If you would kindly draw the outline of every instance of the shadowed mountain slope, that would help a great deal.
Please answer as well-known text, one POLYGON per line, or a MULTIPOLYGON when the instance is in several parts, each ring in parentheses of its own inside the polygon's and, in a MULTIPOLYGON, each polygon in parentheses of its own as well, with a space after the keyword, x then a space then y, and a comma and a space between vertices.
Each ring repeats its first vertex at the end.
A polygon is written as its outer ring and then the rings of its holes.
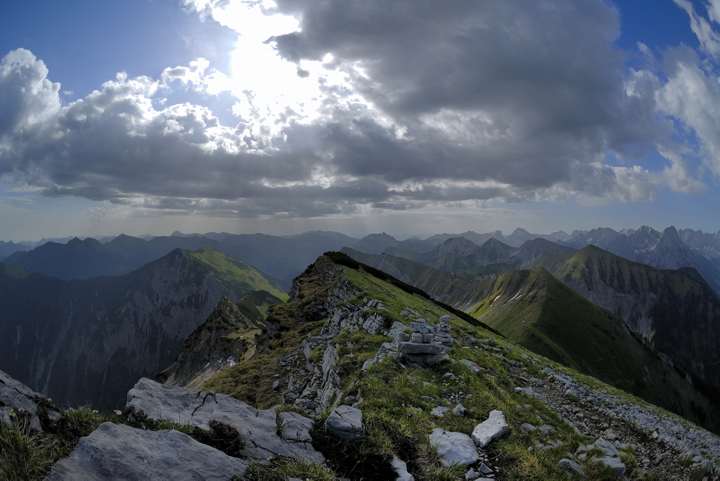
POLYGON ((497 329, 509 338, 535 352, 627 391, 715 430, 720 432, 720 411, 716 405, 678 371, 656 354, 631 332, 621 319, 593 304, 559 281, 542 267, 499 275, 489 295, 468 313, 497 329))
POLYGON ((81 405, 90 403, 100 407, 119 406, 128 388, 141 376, 154 375, 174 360, 185 338, 204 321, 224 296, 237 301, 246 294, 259 289, 268 289, 273 293, 282 293, 251 267, 233 263, 219 254, 207 251, 193 252, 176 250, 138 270, 123 276, 68 281, 37 275, 18 275, 4 270, 0 275, 0 364, 15 377, 63 404, 81 405))
POLYGON ((674 364, 706 385, 713 396, 717 396, 720 391, 720 373, 717 368, 720 364, 720 299, 695 269, 664 270, 633 262, 592 246, 581 250, 556 270, 555 275, 564 283, 594 303, 606 309, 625 321, 626 325, 657 352, 667 356, 674 364))

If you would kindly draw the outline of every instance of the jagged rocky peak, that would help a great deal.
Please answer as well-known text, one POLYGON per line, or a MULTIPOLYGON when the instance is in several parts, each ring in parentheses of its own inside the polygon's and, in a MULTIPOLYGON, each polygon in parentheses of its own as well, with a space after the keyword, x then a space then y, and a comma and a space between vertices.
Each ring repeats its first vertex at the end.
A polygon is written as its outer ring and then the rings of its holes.
POLYGON ((489 251, 491 250, 495 251, 508 252, 513 250, 512 246, 509 245, 501 241, 494 237, 492 237, 482 244, 482 248, 489 251))
POLYGON ((533 234, 522 228, 516 228, 510 235, 503 237, 504 241, 510 245, 514 247, 518 247, 523 244, 523 243, 536 237, 539 237, 535 234, 533 234))
POLYGON ((367 235, 353 244, 353 246, 363 252, 377 254, 384 252, 385 250, 398 244, 399 241, 392 236, 384 232, 367 235))
POLYGON ((453 237, 448 239, 438 246, 437 251, 439 255, 468 255, 478 250, 479 246, 473 242, 463 237, 453 237))
POLYGON ((242 360, 251 357, 257 346, 258 338, 266 333, 263 310, 270 306, 280 303, 279 299, 264 291, 255 291, 234 302, 227 297, 222 299, 206 321, 191 333, 184 343, 182 350, 173 364, 162 372, 159 377, 164 383, 198 388, 214 374, 226 367, 233 366, 242 360))
POLYGON ((140 246, 144 245, 146 241, 140 238, 121 233, 108 242, 107 245, 113 247, 123 247, 140 246))
POLYGON ((390 235, 384 232, 380 233, 370 234, 361 239, 361 241, 374 242, 395 242, 397 239, 390 235))
POLYGON ((681 239, 679 234, 677 230, 674 226, 668 226, 663 232, 658 245, 658 249, 674 249, 683 248, 686 246, 681 239))
POLYGON ((647 225, 644 225, 635 230, 631 233, 639 238, 652 239, 656 240, 662 235, 657 230, 647 225))

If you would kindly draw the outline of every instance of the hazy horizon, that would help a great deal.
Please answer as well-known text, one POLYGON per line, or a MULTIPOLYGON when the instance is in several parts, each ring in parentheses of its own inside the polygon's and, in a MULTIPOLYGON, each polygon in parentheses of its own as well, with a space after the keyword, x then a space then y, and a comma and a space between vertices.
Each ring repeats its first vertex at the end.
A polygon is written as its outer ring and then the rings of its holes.
POLYGON ((597 225, 586 229, 582 228, 543 230, 529 229, 523 226, 517 226, 506 229, 467 229, 455 231, 437 231, 426 234, 400 235, 387 231, 346 231, 330 229, 309 229, 294 231, 227 231, 223 230, 211 231, 184 231, 176 230, 155 233, 143 232, 132 233, 128 232, 104 233, 81 235, 76 234, 53 236, 47 236, 31 239, 16 239, 0 238, 0 242, 30 243, 35 244, 46 242, 59 241, 63 242, 75 238, 83 240, 90 238, 100 240, 108 240, 123 235, 140 238, 149 238, 179 235, 186 236, 202 236, 210 234, 223 234, 246 235, 261 234, 279 236, 292 236, 316 232, 336 233, 359 239, 369 235, 378 234, 387 234, 398 240, 416 239, 425 239, 437 235, 459 235, 464 233, 473 232, 480 234, 488 234, 498 232, 506 236, 510 235, 518 229, 527 231, 531 234, 546 235, 563 232, 570 235, 574 232, 581 232, 599 228, 609 228, 619 232, 638 229, 646 226, 662 233, 666 228, 674 227, 679 231, 687 229, 713 234, 720 233, 720 229, 712 230, 706 230, 680 225, 671 224, 659 226, 655 225, 642 224, 634 226, 618 228, 606 225, 597 225))

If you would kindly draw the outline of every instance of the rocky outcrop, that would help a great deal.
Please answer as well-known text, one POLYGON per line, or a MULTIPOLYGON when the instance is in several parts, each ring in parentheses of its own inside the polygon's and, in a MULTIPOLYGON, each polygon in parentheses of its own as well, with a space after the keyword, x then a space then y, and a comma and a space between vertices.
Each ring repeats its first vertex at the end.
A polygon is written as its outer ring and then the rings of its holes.
POLYGON ((266 461, 276 457, 283 457, 318 463, 324 462, 323 455, 316 451, 308 441, 309 433, 307 427, 313 422, 299 415, 291 416, 279 415, 276 409, 260 410, 227 395, 202 392, 193 392, 179 387, 163 385, 151 380, 143 378, 128 393, 126 409, 130 415, 140 420, 146 418, 193 426, 211 432, 213 422, 236 430, 244 444, 240 454, 244 457, 255 460, 266 461), (278 429, 284 422, 288 429, 278 429))
POLYGON ((234 302, 227 298, 223 298, 206 321, 191 333, 184 343, 181 351, 174 363, 160 374, 159 379, 168 384, 200 388, 205 381, 222 369, 233 366, 242 360, 250 358, 255 352, 258 341, 264 330, 264 316, 258 307, 277 304, 281 301, 265 291, 255 291, 234 302))
MULTIPOLYGON (((694 468, 708 464, 717 465, 720 461, 720 438, 713 434, 692 424, 647 405, 630 402, 627 398, 589 387, 565 374, 549 368, 544 368, 545 379, 532 378, 529 386, 515 388, 516 392, 535 398, 547 404, 573 428, 592 439, 601 439, 603 457, 618 458, 615 454, 621 445, 633 448, 639 469, 651 469, 665 458, 685 459, 691 462, 694 468)), ((667 479, 684 479, 689 470, 688 466, 665 465, 667 479)), ((581 449, 577 455, 588 452, 581 449)))
MULTIPOLYGON (((313 310, 329 318, 318 335, 305 338, 300 347, 284 357, 280 362, 287 376, 283 390, 285 403, 294 405, 303 410, 317 415, 332 405, 341 396, 340 386, 341 382, 337 367, 338 357, 338 348, 334 339, 343 332, 363 331, 369 334, 391 334, 393 328, 387 329, 383 303, 376 299, 364 298, 358 302, 347 302, 357 296, 360 292, 341 276, 342 268, 322 258, 312 268, 314 278, 322 277, 331 286, 323 297, 322 302, 314 305, 313 310), (322 353, 318 358, 312 353, 322 353)), ((295 296, 299 296, 300 286, 295 286, 295 296)))
POLYGON ((60 416, 60 412, 55 408, 49 400, 11 377, 3 371, 0 371, 0 423, 11 424, 18 416, 27 416, 29 421, 29 426, 31 430, 38 432, 43 430, 43 424, 57 420, 60 416))
POLYGON ((277 417, 280 437, 285 440, 292 442, 308 443, 312 442, 311 430, 313 429, 314 422, 310 419, 295 412, 287 411, 285 412, 280 412, 277 417))
POLYGON ((329 415, 325 423, 326 430, 338 438, 347 441, 351 441, 361 439, 364 434, 362 412, 358 409, 354 407, 345 405, 340 405, 329 415))
POLYGON ((81 439, 78 445, 69 456, 56 463, 46 481, 109 481, 120 480, 193 481, 200 479, 207 481, 230 481, 236 476, 242 476, 247 468, 247 462, 227 455, 220 451, 198 442, 189 436, 177 431, 149 431, 111 423, 104 423, 90 435, 81 439))

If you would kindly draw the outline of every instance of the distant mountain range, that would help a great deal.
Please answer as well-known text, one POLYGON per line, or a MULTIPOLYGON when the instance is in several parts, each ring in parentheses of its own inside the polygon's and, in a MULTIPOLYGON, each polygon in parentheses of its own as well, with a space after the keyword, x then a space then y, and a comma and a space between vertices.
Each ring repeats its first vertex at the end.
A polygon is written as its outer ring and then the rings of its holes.
MULTIPOLYGON (((461 261, 468 273, 499 272, 509 267, 518 268, 538 264, 532 260, 534 248, 547 255, 540 241, 551 241, 560 255, 563 248, 580 249, 588 245, 594 245, 622 257, 656 267, 674 269, 684 267, 694 267, 716 291, 720 293, 720 234, 670 227, 663 232, 645 226, 638 229, 618 231, 606 227, 570 233, 560 232, 544 235, 517 229, 507 236, 500 231, 485 233, 470 231, 458 234, 440 234, 424 239, 415 238, 399 240, 385 233, 371 234, 359 239, 335 232, 316 231, 290 236, 277 236, 262 234, 229 234, 225 233, 187 234, 175 232, 170 236, 142 238, 124 235, 98 240, 90 238, 47 242, 33 248, 31 244, 0 243, 0 260, 23 268, 26 272, 41 273, 67 280, 125 274, 165 255, 174 249, 215 249, 234 259, 254 266, 285 289, 289 289, 293 278, 302 272, 307 265, 324 252, 348 247, 370 254, 384 253, 417 261, 443 269, 443 261, 455 257, 444 250, 466 250, 465 260, 461 261), (490 238, 500 242, 478 251, 490 238), (462 239, 472 242, 462 244, 456 239, 462 239), (528 245, 527 241, 535 241, 535 247, 528 245), (490 252, 492 246, 497 252, 490 252)), ((452 270, 457 266, 444 266, 452 270)))
MULTIPOLYGON (((206 250, 191 252, 177 249, 139 269, 125 275, 79 280, 63 280, 38 274, 27 274, 9 265, 0 270, 0 363, 6 371, 30 386, 49 395, 61 404, 84 405, 89 403, 104 408, 120 406, 127 391, 139 377, 155 375, 174 361, 186 337, 204 322, 223 297, 240 303, 258 290, 280 299, 288 297, 252 267, 234 262, 218 252, 206 250)), ((97 243, 82 241, 89 249, 98 248, 97 243)))
POLYGON ((25 244, 16 243, 12 242, 8 242, 0 241, 0 262, 4 259, 17 252, 25 251, 31 249, 31 247, 25 244))
POLYGON ((357 241, 341 234, 327 232, 310 232, 302 235, 284 237, 256 234, 251 235, 211 234, 200 236, 171 236, 146 239, 122 235, 104 243, 91 238, 82 240, 75 238, 66 243, 49 242, 27 252, 17 252, 3 261, 7 264, 17 266, 30 273, 40 273, 67 280, 126 274, 179 248, 188 250, 207 249, 217 250, 238 261, 252 265, 285 288, 289 288, 293 278, 323 252, 337 249, 357 241))

